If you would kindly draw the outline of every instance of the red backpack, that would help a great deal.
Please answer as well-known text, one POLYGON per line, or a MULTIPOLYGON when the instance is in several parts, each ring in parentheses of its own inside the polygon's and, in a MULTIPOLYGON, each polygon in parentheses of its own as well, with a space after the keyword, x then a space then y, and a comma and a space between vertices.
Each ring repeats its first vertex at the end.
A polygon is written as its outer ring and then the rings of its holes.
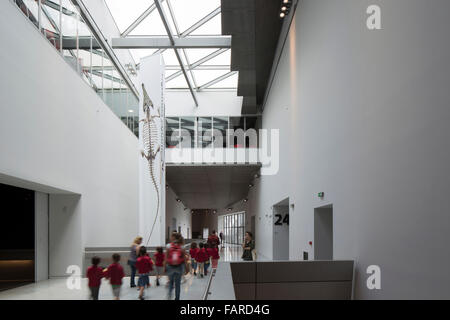
POLYGON ((183 251, 179 245, 171 243, 170 248, 169 247, 167 258, 167 262, 169 265, 176 266, 182 264, 184 261, 184 255, 183 251))

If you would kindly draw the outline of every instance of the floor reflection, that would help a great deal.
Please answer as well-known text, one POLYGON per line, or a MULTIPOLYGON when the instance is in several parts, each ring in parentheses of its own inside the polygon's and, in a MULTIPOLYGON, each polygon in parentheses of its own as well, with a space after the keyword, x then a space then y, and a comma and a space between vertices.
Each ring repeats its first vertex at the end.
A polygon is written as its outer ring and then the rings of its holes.
POLYGON ((241 245, 227 244, 223 244, 225 245, 221 247, 220 252, 220 260, 229 262, 234 261, 242 261, 242 257, 243 249, 241 245))

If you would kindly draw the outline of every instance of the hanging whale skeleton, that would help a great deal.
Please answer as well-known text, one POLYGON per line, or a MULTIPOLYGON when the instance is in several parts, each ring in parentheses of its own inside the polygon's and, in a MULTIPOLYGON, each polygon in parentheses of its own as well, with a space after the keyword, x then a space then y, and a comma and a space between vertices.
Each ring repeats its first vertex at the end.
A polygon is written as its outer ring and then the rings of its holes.
MULTIPOLYGON (((157 110, 157 115, 151 115, 151 110, 155 108, 146 90, 144 84, 142 84, 143 100, 143 106, 144 118, 139 121, 143 123, 142 137, 143 145, 143 149, 141 152, 142 157, 147 160, 151 179, 157 195, 157 208, 155 217, 146 244, 147 246, 151 238, 159 215, 160 205, 160 191, 159 186, 156 180, 155 172, 156 162, 156 156, 161 151, 161 147, 158 141, 158 127, 155 118, 161 118, 159 107, 157 110)), ((162 162, 161 164, 161 172, 163 169, 162 162)))

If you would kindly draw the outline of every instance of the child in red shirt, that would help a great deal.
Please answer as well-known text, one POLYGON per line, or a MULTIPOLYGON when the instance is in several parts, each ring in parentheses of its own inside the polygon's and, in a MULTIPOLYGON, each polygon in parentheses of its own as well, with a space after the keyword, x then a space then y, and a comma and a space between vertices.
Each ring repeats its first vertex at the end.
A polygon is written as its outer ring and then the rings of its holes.
POLYGON ((197 268, 197 262, 196 257, 199 250, 199 249, 196 242, 192 242, 194 243, 191 243, 191 247, 189 251, 191 261, 191 265, 193 272, 194 276, 198 275, 197 274, 196 272, 197 268))
POLYGON ((100 286, 101 284, 101 280, 104 276, 102 268, 97 266, 100 262, 100 258, 96 256, 94 256, 91 261, 92 261, 92 264, 87 270, 88 286, 90 290, 91 294, 91 299, 94 300, 98 300, 100 286))
POLYGON ((110 284, 111 284, 114 297, 115 301, 120 299, 120 291, 123 277, 125 276, 123 268, 119 263, 120 259, 120 255, 118 254, 113 254, 112 258, 113 262, 105 271, 105 277, 110 280, 110 284))
POLYGON ((207 275, 209 266, 210 266, 210 257, 211 259, 210 248, 211 248, 209 244, 205 242, 204 247, 208 257, 206 261, 204 263, 204 274, 207 275))
POLYGON ((159 280, 160 278, 164 273, 164 265, 165 255, 162 247, 157 247, 154 256, 156 268, 156 274, 157 272, 156 281, 156 285, 159 286, 160 284, 159 280))
POLYGON ((140 289, 139 298, 140 300, 144 300, 144 292, 145 288, 150 286, 149 275, 150 273, 153 269, 153 262, 149 256, 148 255, 145 247, 141 246, 139 250, 139 256, 136 261, 136 266, 139 276, 138 283, 139 291, 140 289))
POLYGON ((208 248, 207 251, 210 256, 211 256, 211 260, 212 268, 215 269, 216 269, 218 264, 218 260, 220 259, 219 252, 217 245, 216 245, 211 248, 208 248))
POLYGON ((199 275, 202 279, 203 278, 205 270, 205 262, 208 261, 209 261, 209 257, 207 253, 205 247, 204 249, 204 244, 200 242, 199 245, 199 249, 197 253, 196 254, 196 260, 198 264, 199 271, 199 275))

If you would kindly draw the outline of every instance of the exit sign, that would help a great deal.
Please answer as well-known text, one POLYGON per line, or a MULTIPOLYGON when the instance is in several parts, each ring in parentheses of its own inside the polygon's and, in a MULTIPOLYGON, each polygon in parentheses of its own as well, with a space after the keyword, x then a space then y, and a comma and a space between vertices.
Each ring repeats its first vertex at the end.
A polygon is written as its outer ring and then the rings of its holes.
POLYGON ((318 195, 319 198, 323 198, 324 196, 324 192, 319 192, 318 195))

